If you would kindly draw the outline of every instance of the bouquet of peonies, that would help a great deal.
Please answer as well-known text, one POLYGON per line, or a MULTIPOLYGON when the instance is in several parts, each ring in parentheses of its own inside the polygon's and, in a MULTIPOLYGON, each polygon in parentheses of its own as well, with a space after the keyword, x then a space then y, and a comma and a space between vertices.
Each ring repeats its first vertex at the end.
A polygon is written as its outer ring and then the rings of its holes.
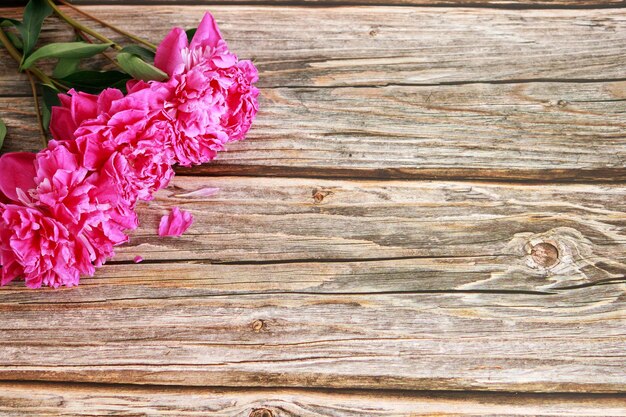
MULTIPOLYGON (((52 138, 39 153, 8 153, 0 156, 0 285, 22 277, 29 288, 76 286, 81 276, 90 276, 114 254, 114 247, 128 241, 128 232, 139 226, 135 208, 138 201, 152 199, 156 191, 166 186, 174 174, 172 165, 193 166, 211 161, 227 142, 244 139, 257 112, 257 70, 250 61, 239 60, 227 47, 212 16, 207 13, 195 32, 174 27, 157 48, 142 40, 147 48, 134 45, 124 48, 69 17, 50 0, 32 0, 25 9, 24 22, 0 18, 0 40, 30 78, 38 77, 42 84, 45 107, 41 115, 44 137, 48 128, 52 138), (82 41, 50 44, 33 51, 33 29, 37 38, 44 18, 53 11, 72 26, 82 41), (81 59, 109 50, 117 49, 116 71, 86 71, 77 69, 81 59), (43 58, 57 58, 58 63, 52 76, 45 75, 34 63, 43 58), (99 79, 110 86, 97 85, 99 79)), ((161 236, 182 234, 193 221, 190 213, 175 209, 162 219, 158 231, 161 236)), ((108 26, 134 39, 138 37, 108 26)))

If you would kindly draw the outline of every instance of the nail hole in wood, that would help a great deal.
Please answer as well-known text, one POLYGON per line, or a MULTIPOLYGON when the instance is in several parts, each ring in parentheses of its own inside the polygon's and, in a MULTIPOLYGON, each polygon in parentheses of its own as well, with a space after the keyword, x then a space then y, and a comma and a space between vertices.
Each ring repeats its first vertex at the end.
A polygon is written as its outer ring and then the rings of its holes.
POLYGON ((531 250, 531 255, 534 261, 539 265, 546 268, 553 266, 559 261, 558 257, 559 257, 558 249, 552 244, 546 242, 542 242, 533 246, 531 250))

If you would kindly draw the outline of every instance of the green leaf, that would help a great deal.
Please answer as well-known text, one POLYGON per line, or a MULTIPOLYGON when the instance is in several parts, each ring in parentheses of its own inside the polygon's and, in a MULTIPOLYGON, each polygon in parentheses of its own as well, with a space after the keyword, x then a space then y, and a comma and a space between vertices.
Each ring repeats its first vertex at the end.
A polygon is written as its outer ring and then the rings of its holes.
POLYGON ((125 52, 120 52, 117 56, 117 60, 122 69, 132 76, 133 78, 146 81, 153 80, 162 81, 168 78, 167 74, 154 66, 144 61, 138 56, 125 52))
POLYGON ((0 17, 0 27, 6 27, 15 26, 15 27, 19 26, 22 22, 21 21, 9 18, 0 17))
POLYGON ((122 89, 127 81, 132 78, 127 74, 119 71, 78 71, 59 79, 63 84, 81 91, 93 94, 97 94, 109 87, 122 89))
POLYGON ((53 78, 62 78, 68 76, 77 71, 80 63, 80 59, 72 58, 61 58, 58 62, 56 66, 53 71, 53 78))
POLYGON ((23 22, 17 26, 20 32, 22 37, 24 56, 25 58, 33 49, 39 37, 41 29, 44 19, 52 13, 52 10, 45 0, 30 0, 24 10, 23 22))
POLYGON ((7 128, 4 122, 0 119, 0 148, 2 148, 5 136, 6 136, 7 132, 7 128))
POLYGON ((147 48, 137 45, 131 45, 122 49, 120 52, 129 53, 138 56, 147 62, 154 62, 155 52, 147 48))
POLYGON ((51 107, 60 105, 60 101, 58 97, 59 91, 54 87, 48 84, 42 84, 42 97, 43 101, 42 116, 42 122, 46 130, 49 130, 49 126, 51 117, 51 107))
POLYGON ((188 39, 189 44, 191 42, 197 30, 197 28, 194 28, 186 30, 186 34, 188 39))
POLYGON ((112 45, 110 43, 100 44, 92 44, 84 42, 70 42, 66 43, 54 43, 48 44, 36 50, 26 59, 24 61, 21 68, 26 69, 33 65, 37 60, 45 58, 70 58, 74 59, 90 57, 102 52, 112 45))

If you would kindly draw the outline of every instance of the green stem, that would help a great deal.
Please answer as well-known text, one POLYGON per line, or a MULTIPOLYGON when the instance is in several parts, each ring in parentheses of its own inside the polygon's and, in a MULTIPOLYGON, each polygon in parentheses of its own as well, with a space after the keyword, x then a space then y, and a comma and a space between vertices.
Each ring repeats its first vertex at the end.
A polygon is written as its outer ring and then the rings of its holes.
POLYGON ((60 18, 73 27, 85 33, 90 35, 99 40, 105 43, 109 43, 117 50, 121 50, 122 47, 110 39, 91 29, 83 25, 79 22, 70 17, 60 10, 54 2, 54 0, 46 0, 47 2, 53 10, 60 18))
POLYGON ((40 130, 42 141, 44 148, 48 146, 48 140, 41 113, 41 109, 39 104, 39 100, 36 86, 31 74, 27 69, 26 73, 29 79, 30 84, 33 96, 35 106, 37 118, 40 130))
POLYGON ((156 45, 137 36, 121 29, 98 18, 86 12, 81 9, 76 7, 64 0, 57 0, 62 4, 66 6, 88 18, 128 38, 144 45, 154 50, 158 49, 156 45))

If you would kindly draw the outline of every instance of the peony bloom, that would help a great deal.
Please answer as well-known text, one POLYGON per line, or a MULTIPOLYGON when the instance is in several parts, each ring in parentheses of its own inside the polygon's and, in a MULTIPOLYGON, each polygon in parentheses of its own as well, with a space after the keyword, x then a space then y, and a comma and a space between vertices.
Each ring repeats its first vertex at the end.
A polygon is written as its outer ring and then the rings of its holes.
POLYGON ((160 223, 158 231, 159 236, 163 237, 166 236, 181 236, 193 223, 193 218, 192 214, 186 211, 181 211, 178 207, 174 207, 170 213, 162 217, 160 223))
POLYGON ((230 53, 212 16, 207 12, 190 43, 188 43, 185 32, 180 28, 174 28, 158 47, 155 59, 155 65, 169 74, 171 78, 165 85, 172 91, 165 101, 164 112, 175 127, 174 134, 171 139, 171 147, 179 164, 187 166, 205 163, 215 158, 217 152, 223 150, 226 142, 243 139, 248 131, 257 112, 258 89, 253 85, 258 79, 257 70, 250 61, 239 61, 235 55, 230 53))
MULTIPOLYGON (((91 171, 84 166, 83 159, 75 141, 51 141, 48 148, 38 154, 36 160, 36 180, 37 186, 33 195, 33 204, 52 215, 57 220, 62 221, 71 234, 79 240, 89 261, 100 267, 107 258, 113 257, 113 247, 129 240, 124 230, 137 228, 137 218, 131 204, 120 194, 119 181, 104 170, 96 172, 91 171)), ((93 267, 89 267, 89 272, 93 274, 93 267)))
POLYGON ((0 260, 2 267, 1 285, 5 285, 20 276, 24 278, 28 287, 37 288, 46 285, 56 288, 62 285, 71 286, 78 284, 80 273, 88 272, 81 269, 80 260, 84 259, 68 230, 62 223, 36 209, 24 206, 0 204, 0 260))
POLYGON ((174 173, 171 167, 173 163, 173 153, 169 146, 169 138, 172 134, 172 125, 162 114, 165 89, 159 93, 159 88, 141 89, 134 87, 129 95, 105 102, 101 106, 102 112, 96 118, 84 120, 74 132, 75 139, 84 157, 84 165, 92 170, 101 170, 108 164, 107 170, 117 179, 122 193, 130 204, 134 205, 137 200, 151 200, 156 191, 167 186, 174 173))

